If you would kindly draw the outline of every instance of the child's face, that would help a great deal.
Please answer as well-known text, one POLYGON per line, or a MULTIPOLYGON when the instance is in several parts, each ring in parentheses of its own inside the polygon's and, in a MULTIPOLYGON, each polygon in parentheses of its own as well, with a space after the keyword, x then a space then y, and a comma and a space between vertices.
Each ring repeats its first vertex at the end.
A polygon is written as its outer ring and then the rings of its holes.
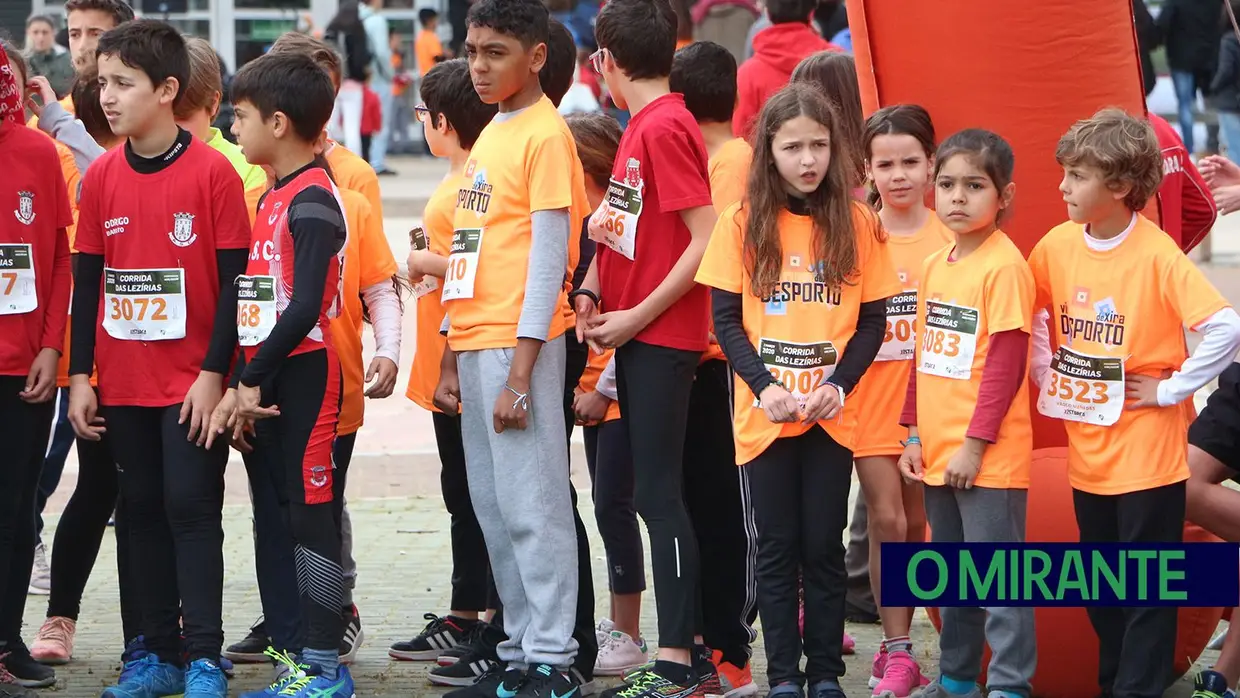
POLYGON ((111 14, 99 9, 79 9, 69 13, 67 20, 69 48, 75 70, 79 73, 85 72, 96 65, 96 50, 100 36, 116 26, 114 18, 111 14))
POLYGON ((425 136, 429 150, 436 157, 445 158, 451 155, 451 146, 456 143, 456 134, 451 131, 446 117, 442 114, 433 114, 419 109, 416 114, 424 126, 425 136))
POLYGON ((545 61, 546 47, 541 43, 525 49, 517 38, 497 31, 489 27, 469 26, 465 47, 474 88, 483 103, 496 104, 511 98, 527 86, 532 76, 535 81, 545 61))
POLYGON ((113 133, 120 137, 143 136, 163 113, 172 119, 172 104, 177 94, 178 84, 176 79, 170 78, 156 86, 143 70, 125 65, 117 55, 100 55, 98 59, 100 90, 100 103, 113 133))
POLYGON ((234 103, 234 119, 231 130, 249 163, 259 165, 266 165, 270 163, 276 137, 274 132, 278 115, 274 115, 269 119, 264 120, 259 109, 247 100, 234 103))
POLYGON ((914 137, 904 133, 875 136, 870 145, 869 173, 885 207, 905 209, 924 203, 924 197, 932 169, 932 160, 926 154, 922 144, 914 137))
POLYGON ((1009 183, 1003 192, 999 191, 985 171, 974 163, 972 158, 958 153, 942 163, 935 184, 936 212, 945 225, 959 236, 994 229, 1000 211, 1010 202, 1014 185, 1009 183))
POLYGON ((1064 167, 1064 177, 1059 187, 1067 207, 1069 217, 1074 223, 1087 224, 1104 220, 1114 213, 1117 207, 1122 207, 1124 199, 1130 188, 1113 189, 1108 186, 1105 177, 1100 169, 1091 165, 1079 164, 1071 167, 1064 167))
POLYGON ((771 152, 778 172, 784 181, 785 192, 795 195, 804 195, 815 191, 826 175, 830 162, 830 147, 831 135, 826 126, 805 116, 799 116, 784 122, 771 139, 771 152))

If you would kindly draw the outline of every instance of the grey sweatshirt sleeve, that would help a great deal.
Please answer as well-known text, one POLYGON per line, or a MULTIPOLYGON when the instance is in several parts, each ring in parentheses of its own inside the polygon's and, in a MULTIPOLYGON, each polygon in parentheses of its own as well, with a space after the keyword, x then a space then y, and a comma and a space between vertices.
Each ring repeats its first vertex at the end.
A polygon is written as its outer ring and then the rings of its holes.
POLYGON ((38 122, 38 128, 68 147, 73 154, 78 171, 84 174, 91 163, 106 152, 87 132, 83 124, 70 114, 58 102, 52 102, 44 106, 38 122))
POLYGON ((517 338, 528 338, 546 341, 552 318, 559 311, 558 300, 563 286, 568 260, 568 243, 570 226, 569 213, 566 209, 535 211, 531 213, 532 239, 524 298, 517 328, 517 338))

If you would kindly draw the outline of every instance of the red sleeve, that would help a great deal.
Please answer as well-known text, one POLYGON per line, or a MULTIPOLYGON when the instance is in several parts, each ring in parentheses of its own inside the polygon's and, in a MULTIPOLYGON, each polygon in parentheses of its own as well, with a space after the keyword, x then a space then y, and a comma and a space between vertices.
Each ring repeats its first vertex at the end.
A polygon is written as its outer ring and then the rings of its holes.
POLYGON ((243 183, 240 177, 228 162, 223 160, 223 165, 217 165, 214 170, 215 175, 213 205, 213 227, 216 239, 215 244, 216 249, 249 249, 251 230, 243 183))
POLYGON ((692 134, 680 129, 673 130, 669 129, 654 136, 644 147, 657 183, 654 193, 659 209, 665 212, 677 212, 703 206, 712 206, 706 151, 699 134, 692 134))
POLYGON ((1203 240, 1213 227, 1217 218, 1217 206, 1203 177, 1187 156, 1182 159, 1183 175, 1181 179, 1182 188, 1181 211, 1181 249, 1186 253, 1190 251, 1203 240))
POLYGON ((1030 334, 1020 330, 1010 330, 993 334, 989 337, 990 345, 983 371, 977 403, 966 436, 993 443, 997 440, 1000 427, 1022 383, 1026 378, 1026 368, 1029 350, 1030 334))
POLYGON ((79 253, 100 255, 104 253, 102 229, 102 222, 99 218, 96 202, 99 195, 97 190, 100 185, 105 167, 101 167, 98 160, 95 165, 89 168, 82 178, 79 197, 79 217, 76 232, 74 246, 79 253))
POLYGON ((911 427, 917 425, 916 394, 917 396, 917 373, 916 364, 910 367, 908 384, 906 394, 906 400, 904 404, 900 419, 901 426, 911 427))

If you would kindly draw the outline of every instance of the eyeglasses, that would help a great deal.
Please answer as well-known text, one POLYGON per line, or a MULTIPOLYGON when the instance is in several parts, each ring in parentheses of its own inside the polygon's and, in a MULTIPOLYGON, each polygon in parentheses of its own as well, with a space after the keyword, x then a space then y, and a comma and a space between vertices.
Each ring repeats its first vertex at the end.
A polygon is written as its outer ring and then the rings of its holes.
POLYGON ((414 107, 415 115, 418 121, 424 124, 428 124, 430 121, 430 110, 424 105, 418 105, 414 107))
POLYGON ((589 59, 595 72, 601 76, 603 73, 603 61, 606 49, 600 48, 590 55, 589 59))

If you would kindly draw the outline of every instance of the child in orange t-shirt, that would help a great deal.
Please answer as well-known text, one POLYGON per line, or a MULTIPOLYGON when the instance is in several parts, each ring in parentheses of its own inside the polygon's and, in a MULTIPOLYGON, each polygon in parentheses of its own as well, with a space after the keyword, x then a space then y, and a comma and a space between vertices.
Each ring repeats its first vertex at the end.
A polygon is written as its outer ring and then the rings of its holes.
MULTIPOLYGON (((922 270, 916 325, 919 334, 901 423, 909 426, 909 438, 898 467, 906 480, 924 483, 926 511, 935 543, 970 542, 1009 543, 1024 541, 1032 441, 1027 371, 1034 284, 1028 264, 1015 244, 998 227, 1012 201, 1014 158, 1010 145, 993 132, 970 128, 947 139, 937 150, 935 168, 936 214, 955 235, 954 243, 928 257, 922 270)), ((1028 698, 1037 658, 1032 607, 942 608, 939 678, 920 694, 929 698, 956 696, 982 697, 976 682, 981 670, 983 645, 988 643, 992 652, 985 695, 1028 698)))
POLYGON ((737 464, 743 466, 757 526, 757 599, 763 626, 771 695, 804 696, 806 681, 814 697, 842 698, 845 573, 842 534, 847 524, 856 409, 848 399, 882 344, 886 302, 901 291, 878 220, 867 207, 851 198, 844 150, 851 146, 836 138, 836 117, 827 100, 811 87, 794 83, 770 98, 759 117, 752 175, 744 203, 729 207, 718 220, 696 279, 712 288, 713 319, 719 341, 738 378, 734 394, 734 438, 737 464), (802 576, 805 600, 805 644, 798 628, 798 572, 802 576), (804 673, 799 667, 803 647, 807 662, 804 673))
MULTIPOLYGON (((1081 541, 1112 543, 1180 543, 1183 538, 1189 461, 1186 435, 1190 415, 1186 401, 1231 364, 1240 343, 1240 317, 1173 240, 1140 213, 1162 182, 1163 163, 1157 136, 1147 121, 1110 108, 1072 126, 1059 142, 1055 157, 1065 171, 1061 187, 1070 220, 1051 230, 1035 247, 1029 258, 1037 286, 1036 308, 1040 309, 1033 374, 1039 393, 1036 407, 1043 415, 1063 420, 1068 438, 1068 469, 1081 541), (1190 357, 1182 329, 1203 332, 1203 342, 1190 357), (1053 356, 1043 317, 1049 307, 1056 348, 1053 356)), ((1177 609, 1169 607, 1088 607, 1087 612, 1100 641, 1100 689, 1118 696, 1160 696, 1174 664, 1177 609)), ((1208 689, 1214 671, 1197 676, 1199 689, 1208 689)), ((1229 685, 1237 680, 1234 666, 1227 669, 1229 685)))
POLYGON ((908 431, 899 423, 916 343, 914 328, 922 269, 926 258, 951 243, 951 233, 924 201, 931 188, 935 145, 934 127, 928 113, 920 106, 903 104, 886 107, 874 113, 866 123, 862 149, 870 178, 878 192, 874 198, 884 228, 889 234, 889 247, 902 292, 891 299, 886 311, 886 332, 875 362, 858 386, 859 415, 854 453, 857 474, 868 512, 869 576, 883 626, 883 641, 873 659, 870 684, 875 694, 903 698, 926 682, 914 657, 909 635, 913 608, 883 608, 881 601, 881 544, 885 542, 922 542, 925 537, 925 514, 920 485, 902 483, 897 464, 908 431))

